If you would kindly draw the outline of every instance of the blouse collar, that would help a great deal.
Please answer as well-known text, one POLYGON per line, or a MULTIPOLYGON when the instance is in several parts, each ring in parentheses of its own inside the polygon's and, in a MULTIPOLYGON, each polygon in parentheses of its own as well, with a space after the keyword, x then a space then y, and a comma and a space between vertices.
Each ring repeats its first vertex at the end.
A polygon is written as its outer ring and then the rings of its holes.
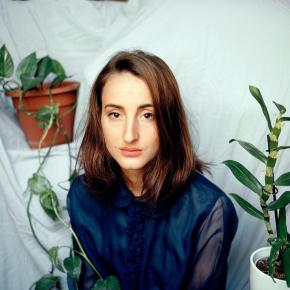
POLYGON ((145 202, 139 197, 134 196, 132 192, 127 189, 127 187, 122 184, 120 187, 120 190, 115 193, 115 196, 113 202, 114 205, 121 208, 126 207, 133 202, 139 203, 142 206, 142 210, 145 215, 150 217, 154 217, 155 218, 163 215, 170 209, 169 205, 163 204, 159 204, 155 206, 153 206, 150 204, 145 202))

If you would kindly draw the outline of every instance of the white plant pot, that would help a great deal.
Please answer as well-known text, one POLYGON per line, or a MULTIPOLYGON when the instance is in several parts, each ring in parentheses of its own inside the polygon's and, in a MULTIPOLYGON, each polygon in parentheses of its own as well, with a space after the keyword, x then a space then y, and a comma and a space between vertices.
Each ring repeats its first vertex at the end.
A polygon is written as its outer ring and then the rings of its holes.
POLYGON ((256 266, 256 262, 260 259, 264 257, 268 257, 270 253, 270 247, 263 247, 253 252, 250 258, 250 289, 253 290, 290 290, 287 286, 286 281, 279 279, 275 278, 275 282, 273 281, 271 277, 259 270, 256 266))

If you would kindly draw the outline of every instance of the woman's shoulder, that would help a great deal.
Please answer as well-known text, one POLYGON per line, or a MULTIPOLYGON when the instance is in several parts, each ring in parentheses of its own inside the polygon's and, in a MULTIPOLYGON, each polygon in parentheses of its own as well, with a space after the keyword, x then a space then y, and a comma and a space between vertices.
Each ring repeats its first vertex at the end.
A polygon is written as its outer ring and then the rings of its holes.
POLYGON ((96 194, 85 181, 85 177, 84 175, 80 175, 76 177, 75 178, 70 187, 69 191, 67 195, 67 203, 68 209, 70 212, 77 211, 82 212, 86 212, 88 208, 95 208, 99 206, 99 202, 96 194))
POLYGON ((89 197, 91 196, 91 190, 90 188, 85 181, 85 177, 84 174, 83 174, 74 178, 74 179, 70 187, 68 194, 69 197, 78 198, 85 195, 89 197))
POLYGON ((80 188, 87 187, 87 185, 85 181, 85 176, 86 175, 83 174, 79 175, 74 178, 70 188, 76 188, 74 187, 80 188))
POLYGON ((189 199, 191 204, 193 204, 195 208, 203 209, 206 211, 210 211, 218 202, 224 209, 228 209, 231 211, 235 211, 234 207, 230 199, 224 192, 224 191, 211 181, 205 176, 197 171, 194 177, 188 184, 185 190, 184 194, 184 198, 189 199))

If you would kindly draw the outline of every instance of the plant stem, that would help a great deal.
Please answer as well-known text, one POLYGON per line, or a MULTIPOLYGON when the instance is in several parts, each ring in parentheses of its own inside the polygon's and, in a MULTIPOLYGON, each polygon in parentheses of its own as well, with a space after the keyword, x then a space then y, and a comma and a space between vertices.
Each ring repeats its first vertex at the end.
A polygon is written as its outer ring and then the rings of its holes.
MULTIPOLYGON (((263 211, 264 221, 270 239, 274 237, 273 232, 272 226, 270 222, 270 218, 267 204, 266 202, 269 198, 273 194, 275 190, 274 183, 274 168, 276 164, 278 152, 277 150, 278 146, 278 142, 279 136, 281 132, 281 114, 279 114, 275 121, 275 125, 270 132, 268 136, 268 153, 266 166, 265 179, 265 185, 263 189, 263 193, 260 199, 260 205, 263 211)), ((277 225, 277 220, 276 223, 277 225)))
POLYGON ((59 130, 60 128, 60 130, 63 135, 65 139, 65 141, 68 147, 69 161, 69 176, 71 176, 72 172, 72 165, 71 154, 71 150, 69 142, 68 134, 67 133, 64 129, 62 125, 60 124, 59 119, 57 116, 56 120, 56 124, 58 128, 59 130))
POLYGON ((273 238, 274 237, 273 235, 273 231, 272 226, 270 222, 270 218, 268 208, 266 202, 262 199, 260 199, 260 205, 262 209, 263 212, 264 222, 265 225, 268 233, 269 234, 269 238, 273 238))
POLYGON ((54 135, 53 138, 52 144, 47 151, 41 162, 40 159, 40 147, 38 150, 39 161, 40 163, 39 168, 37 170, 37 174, 40 171, 44 164, 46 160, 49 155, 53 145, 54 144, 58 134, 58 130, 56 130, 54 135))
MULTIPOLYGON (((48 126, 46 126, 41 138, 41 139, 38 145, 38 149, 40 150, 42 144, 47 135, 53 124, 54 119, 54 115, 53 114, 50 118, 48 126)), ((55 131, 58 132, 58 130, 55 131)), ((52 146, 54 145, 53 143, 52 146)))
POLYGON ((51 199, 52 201, 53 208, 56 215, 59 220, 71 233, 73 237, 77 243, 81 251, 81 255, 92 268, 99 277, 100 279, 104 279, 103 278, 96 268, 94 266, 90 260, 87 256, 77 236, 70 225, 65 222, 60 216, 56 207, 56 205, 54 199, 51 199))
POLYGON ((28 200, 27 210, 27 214, 31 230, 34 237, 37 242, 44 251, 48 254, 48 250, 45 247, 40 241, 37 236, 35 232, 32 224, 30 210, 30 206, 32 199, 33 194, 34 193, 30 192, 29 201, 28 200))

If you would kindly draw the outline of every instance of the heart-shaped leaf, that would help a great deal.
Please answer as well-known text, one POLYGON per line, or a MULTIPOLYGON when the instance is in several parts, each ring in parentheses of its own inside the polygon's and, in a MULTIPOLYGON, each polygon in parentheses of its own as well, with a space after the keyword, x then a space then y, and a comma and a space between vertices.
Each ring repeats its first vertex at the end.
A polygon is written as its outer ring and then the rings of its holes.
POLYGON ((63 268, 60 260, 58 256, 58 253, 59 247, 55 246, 57 247, 51 247, 53 248, 49 249, 48 254, 49 254, 49 258, 53 265, 62 272, 65 272, 63 268))
POLYGON ((42 78, 38 77, 35 77, 24 74, 23 73, 20 77, 21 82, 24 93, 25 92, 31 89, 36 88, 42 83, 42 78))
POLYGON ((3 45, 0 49, 0 77, 8 78, 12 76, 14 68, 14 64, 11 56, 5 45, 3 45))
POLYGON ((50 217, 54 220, 58 219, 57 218, 57 216, 55 212, 54 207, 54 205, 56 210, 58 213, 58 205, 59 205, 57 197, 55 193, 55 192, 50 189, 41 194, 40 197, 40 203, 42 207, 49 217, 50 217))
POLYGON ((26 75, 28 79, 29 78, 33 78, 34 77, 37 70, 37 61, 36 54, 37 53, 33 52, 22 60, 17 67, 16 72, 17 77, 21 80, 21 76, 26 75))
POLYGON ((66 77, 65 75, 62 75, 55 77, 51 83, 51 87, 55 86, 61 83, 66 77))
POLYGON ((55 75, 55 77, 52 82, 51 85, 54 86, 62 82, 66 77, 66 75, 63 66, 57 60, 53 59, 52 60, 52 70, 55 75))
POLYGON ((49 126, 56 117, 59 111, 59 104, 55 104, 48 106, 44 106, 40 108, 34 116, 37 122, 37 125, 42 128, 45 128, 49 126), (52 118, 52 122, 51 120, 52 118))
POLYGON ((109 276, 108 278, 104 280, 105 279, 100 279, 96 281, 96 282, 91 290, 121 290, 120 285, 118 279, 114 276, 109 276))
POLYGON ((47 56, 40 59, 37 66, 38 66, 36 74, 36 76, 42 79, 41 83, 43 83, 43 82, 48 75, 53 72, 53 70, 52 59, 48 56, 47 56))
POLYGON ((79 256, 75 255, 64 259, 64 266, 68 273, 73 279, 78 280, 81 272, 81 268, 82 262, 79 256))
POLYGON ((56 287, 59 282, 59 277, 54 276, 50 274, 48 274, 44 276, 36 282, 35 290, 50 290, 56 287))
POLYGON ((28 186, 31 192, 35 194, 41 194, 45 192, 51 188, 50 182, 49 182, 47 178, 37 173, 34 173, 32 177, 28 179, 28 186))

